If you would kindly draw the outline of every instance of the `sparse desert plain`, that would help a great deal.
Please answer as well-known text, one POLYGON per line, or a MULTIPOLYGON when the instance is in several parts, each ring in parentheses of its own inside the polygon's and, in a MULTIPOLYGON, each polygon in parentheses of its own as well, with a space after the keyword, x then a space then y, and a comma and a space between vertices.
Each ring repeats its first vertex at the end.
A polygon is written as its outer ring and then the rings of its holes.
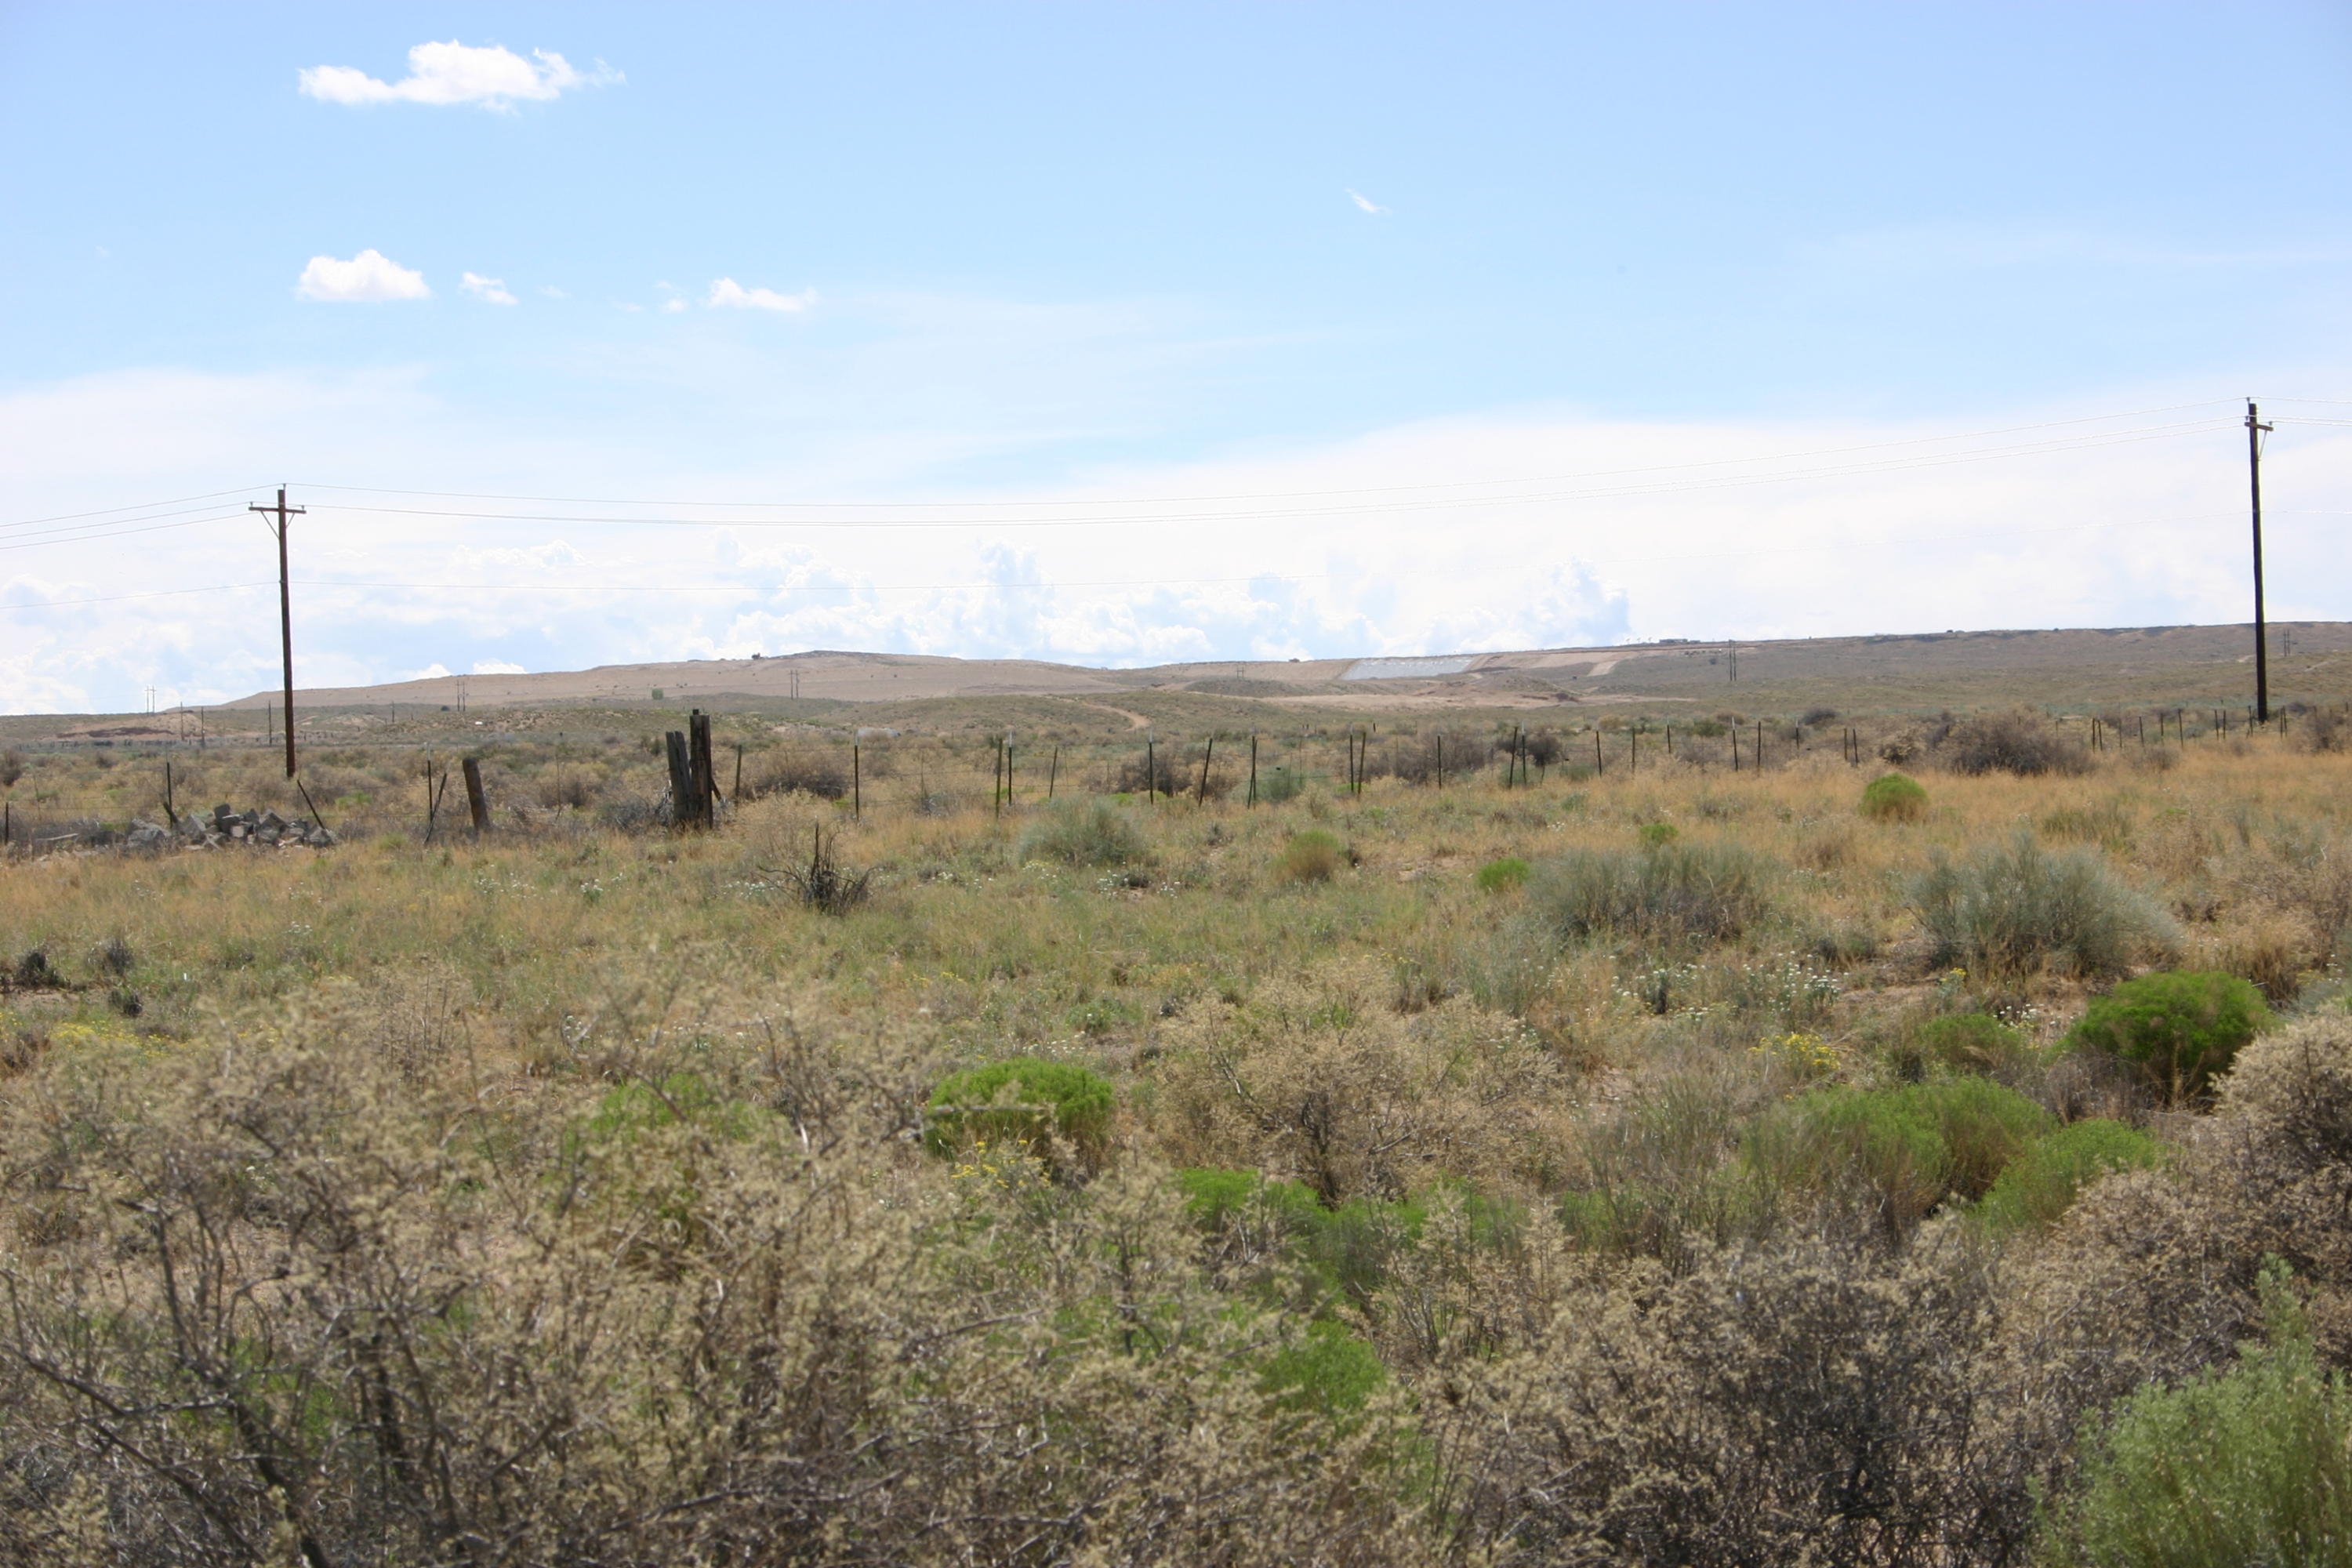
MULTIPOLYGON (((1 1552, 37 1563, 1999 1563, 2157 1562, 2179 1486, 2321 1473, 2341 1455, 2351 1401, 2320 1368, 2351 1354, 2352 925, 2352 627, 2307 624, 2272 658, 2273 721, 2250 723, 2246 628, 1992 634, 1744 646, 1692 646, 1128 670, 831 653, 301 694, 293 784, 266 697, 200 712, 2 720, 9 847, 0 870, 1 1552), (710 823, 680 823, 667 736, 709 718, 710 823)), ((2243 1561, 2340 1562, 2347 1500, 2316 1483, 2286 1509, 2335 1546, 2243 1561)))

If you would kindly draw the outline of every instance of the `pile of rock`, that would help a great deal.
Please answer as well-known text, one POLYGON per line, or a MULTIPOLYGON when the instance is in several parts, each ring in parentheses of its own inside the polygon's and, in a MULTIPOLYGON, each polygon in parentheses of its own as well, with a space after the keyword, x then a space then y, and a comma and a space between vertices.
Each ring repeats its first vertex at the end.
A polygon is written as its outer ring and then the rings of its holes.
POLYGON ((179 845, 216 847, 242 845, 256 847, 293 845, 312 847, 330 847, 339 840, 330 829, 308 820, 283 818, 274 811, 237 811, 222 803, 207 816, 192 814, 182 818, 175 827, 144 820, 133 820, 126 841, 131 847, 159 849, 179 845))

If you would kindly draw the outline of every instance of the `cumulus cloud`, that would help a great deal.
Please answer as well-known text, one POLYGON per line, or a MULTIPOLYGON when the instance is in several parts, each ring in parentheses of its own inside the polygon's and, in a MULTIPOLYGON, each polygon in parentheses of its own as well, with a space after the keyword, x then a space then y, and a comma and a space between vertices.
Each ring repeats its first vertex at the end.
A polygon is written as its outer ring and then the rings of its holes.
POLYGON ((1360 210, 1369 215, 1381 215, 1386 214, 1391 210, 1374 202, 1360 193, 1351 188, 1348 188, 1346 193, 1360 210))
POLYGON ((446 679, 451 673, 445 666, 437 661, 396 679, 418 680, 425 679, 446 679))
POLYGON ((549 100, 572 89, 616 83, 625 79, 600 62, 591 72, 581 73, 560 54, 535 49, 530 61, 500 46, 471 47, 455 41, 423 43, 408 50, 410 75, 394 83, 373 79, 357 68, 334 66, 308 67, 299 72, 299 91, 321 101, 354 105, 403 101, 432 105, 478 104, 494 110, 509 110, 517 100, 549 100))
POLYGON ((515 675, 529 673, 524 666, 508 661, 493 660, 477 660, 472 667, 471 673, 475 675, 515 675))
POLYGON ((367 248, 347 261, 322 255, 310 258, 298 282, 298 293, 310 300, 336 302, 397 300, 428 298, 432 292, 419 271, 400 267, 374 248, 367 248))
POLYGON ((489 303, 499 305, 515 305, 518 301, 516 296, 507 289, 502 279, 486 277, 467 271, 461 276, 461 287, 464 291, 489 303))
POLYGON ((710 283, 705 303, 711 308, 752 309, 773 311, 796 312, 806 310, 815 298, 814 289, 808 289, 796 295, 786 295, 763 288, 746 289, 730 278, 720 278, 710 283))

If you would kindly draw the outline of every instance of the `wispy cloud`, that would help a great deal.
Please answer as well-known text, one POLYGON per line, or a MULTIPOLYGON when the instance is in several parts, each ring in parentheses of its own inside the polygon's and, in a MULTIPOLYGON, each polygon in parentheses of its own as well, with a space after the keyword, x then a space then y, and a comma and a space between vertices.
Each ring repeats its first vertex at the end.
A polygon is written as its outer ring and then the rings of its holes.
POLYGON ((552 100, 570 89, 619 83, 625 78, 601 63, 585 74, 571 65, 561 54, 536 49, 529 60, 500 46, 471 47, 455 41, 421 43, 408 51, 410 75, 397 81, 382 81, 352 66, 317 66, 299 71, 299 91, 319 100, 349 105, 406 102, 440 106, 475 103, 494 110, 509 110, 517 101, 552 100))
POLYGON ((430 297, 431 291, 420 271, 400 267, 372 247, 346 261, 324 255, 311 257, 297 283, 298 293, 308 300, 333 302, 356 302, 414 300, 430 297))
POLYGON ((763 288, 744 288, 730 278, 719 278, 709 285, 705 303, 711 308, 752 309, 773 311, 796 312, 806 310, 816 297, 813 287, 794 295, 786 295, 763 288))
POLYGON ((1359 210, 1370 215, 1386 215, 1391 209, 1376 203, 1354 188, 1348 188, 1346 193, 1359 210))
POLYGON ((561 300, 569 298, 569 292, 559 287, 551 285, 541 285, 537 291, 541 295, 549 299, 561 300))
POLYGON ((512 306, 518 303, 517 298, 505 286, 502 279, 486 277, 467 271, 461 276, 461 289, 490 304, 512 306))

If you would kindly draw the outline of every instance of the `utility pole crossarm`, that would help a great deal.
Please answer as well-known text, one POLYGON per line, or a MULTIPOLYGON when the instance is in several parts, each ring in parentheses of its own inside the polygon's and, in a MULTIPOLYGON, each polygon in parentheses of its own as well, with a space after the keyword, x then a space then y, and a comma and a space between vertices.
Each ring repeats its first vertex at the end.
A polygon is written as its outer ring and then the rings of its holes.
POLYGON ((2267 692, 2267 644, 2264 595, 2260 471, 2261 437, 2273 427, 2259 421, 2257 404, 2249 398, 2245 421, 2248 437, 2255 647, 2256 715, 2258 721, 2267 724, 2270 717, 2267 692))
POLYGON ((278 542, 280 595, 285 732, 286 773, 289 779, 296 777, 297 764, 294 728, 294 686, 290 636, 290 592, 288 560, 289 517, 305 514, 307 509, 287 505, 287 487, 279 486, 276 505, 251 505, 248 510, 275 520, 271 525, 278 542))

